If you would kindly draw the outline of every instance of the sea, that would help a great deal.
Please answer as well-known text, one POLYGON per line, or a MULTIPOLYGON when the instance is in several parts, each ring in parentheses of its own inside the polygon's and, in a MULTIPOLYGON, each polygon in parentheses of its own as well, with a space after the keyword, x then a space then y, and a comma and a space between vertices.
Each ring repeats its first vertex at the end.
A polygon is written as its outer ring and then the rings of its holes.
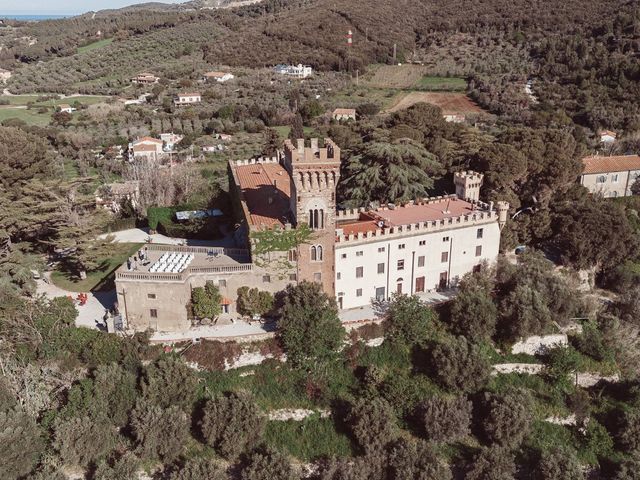
POLYGON ((23 15, 5 14, 0 11, 0 19, 8 19, 24 21, 38 21, 47 20, 62 19, 71 17, 74 15, 23 15))

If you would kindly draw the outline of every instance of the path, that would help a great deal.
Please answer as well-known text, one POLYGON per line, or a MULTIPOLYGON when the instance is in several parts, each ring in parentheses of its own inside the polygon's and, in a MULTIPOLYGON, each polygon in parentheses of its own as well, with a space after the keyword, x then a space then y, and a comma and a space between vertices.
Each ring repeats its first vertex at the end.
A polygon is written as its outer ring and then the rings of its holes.
MULTIPOLYGON (((76 308, 78 311, 78 316, 75 323, 77 327, 100 328, 103 323, 103 318, 106 308, 112 308, 116 300, 116 295, 115 290, 100 292, 86 292, 88 297, 87 303, 82 306, 76 303, 76 308)), ((67 291, 56 286, 49 280, 49 283, 41 279, 37 281, 37 292, 44 295, 48 298, 64 297, 71 296, 74 300, 79 293, 67 291)), ((46 273, 45 276, 50 279, 50 273, 46 273)))
POLYGON ((114 238, 113 242, 124 243, 146 243, 148 238, 152 238, 152 243, 166 245, 183 245, 194 246, 223 247, 232 248, 236 246, 233 239, 230 235, 218 240, 196 240, 170 237, 160 234, 156 234, 150 235, 148 229, 135 228, 102 235, 99 238, 104 238, 111 234, 114 238))

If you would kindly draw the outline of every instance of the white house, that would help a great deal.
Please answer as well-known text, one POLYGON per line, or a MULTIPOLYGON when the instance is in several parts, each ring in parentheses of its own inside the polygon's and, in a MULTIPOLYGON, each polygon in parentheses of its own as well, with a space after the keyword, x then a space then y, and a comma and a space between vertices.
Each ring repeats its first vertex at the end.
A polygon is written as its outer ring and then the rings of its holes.
POLYGON ((350 120, 356 120, 356 110, 349 108, 336 108, 332 113, 332 118, 337 121, 350 120))
POLYGON ((178 93, 173 101, 176 106, 186 106, 196 104, 201 102, 201 94, 196 92, 191 93, 178 93))
POLYGON ((139 74, 135 77, 131 79, 131 83, 143 85, 154 84, 159 82, 159 78, 151 73, 145 73, 147 72, 139 74))
POLYGON ((160 134, 160 138, 164 145, 163 150, 167 152, 174 150, 176 144, 180 143, 185 136, 173 133, 164 133, 160 134))
POLYGON ((60 112, 68 113, 72 113, 76 111, 76 109, 67 104, 60 104, 58 107, 60 112))
POLYGON ((622 156, 593 156, 587 157, 582 160, 584 168, 580 180, 580 184, 587 188, 591 193, 599 194, 605 197, 615 197, 628 196, 632 195, 631 187, 640 176, 640 155, 624 155, 622 156))
POLYGON ((215 81, 221 83, 234 79, 234 75, 228 72, 212 71, 213 72, 208 72, 203 75, 202 81, 206 83, 208 82, 215 81))
POLYGON ((312 67, 300 64, 296 65, 277 65, 275 68, 276 73, 296 78, 306 78, 312 75, 313 71, 312 67))
POLYGON ((606 144, 610 144, 616 142, 617 133, 609 130, 602 130, 598 132, 598 133, 600 137, 600 142, 606 144))

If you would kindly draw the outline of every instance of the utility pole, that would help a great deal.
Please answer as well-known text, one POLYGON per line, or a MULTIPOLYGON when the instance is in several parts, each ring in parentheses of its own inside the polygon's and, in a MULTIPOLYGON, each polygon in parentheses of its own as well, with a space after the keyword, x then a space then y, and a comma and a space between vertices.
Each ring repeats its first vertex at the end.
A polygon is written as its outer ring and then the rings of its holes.
POLYGON ((397 55, 397 43, 394 43, 393 48, 393 63, 395 64, 398 62, 396 61, 397 55))

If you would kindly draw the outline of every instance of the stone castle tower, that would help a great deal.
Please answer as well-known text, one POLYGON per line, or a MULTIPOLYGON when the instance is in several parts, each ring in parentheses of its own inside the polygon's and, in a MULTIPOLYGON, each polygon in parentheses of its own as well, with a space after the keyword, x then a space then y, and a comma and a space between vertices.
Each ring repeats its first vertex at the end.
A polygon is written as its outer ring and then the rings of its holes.
POLYGON ((336 218, 336 188, 340 175, 340 148, 329 138, 324 140, 324 146, 320 148, 318 138, 312 138, 306 146, 304 139, 297 139, 295 146, 291 140, 285 140, 283 164, 291 176, 291 207, 296 225, 307 223, 313 231, 313 235, 308 244, 303 244, 298 247, 297 277, 298 281, 313 281, 322 283, 324 291, 331 297, 335 297, 335 240, 336 218))
POLYGON ((456 190, 456 196, 462 200, 479 201, 480 197, 480 189, 482 185, 484 176, 483 174, 471 171, 454 172, 454 182, 456 190))

